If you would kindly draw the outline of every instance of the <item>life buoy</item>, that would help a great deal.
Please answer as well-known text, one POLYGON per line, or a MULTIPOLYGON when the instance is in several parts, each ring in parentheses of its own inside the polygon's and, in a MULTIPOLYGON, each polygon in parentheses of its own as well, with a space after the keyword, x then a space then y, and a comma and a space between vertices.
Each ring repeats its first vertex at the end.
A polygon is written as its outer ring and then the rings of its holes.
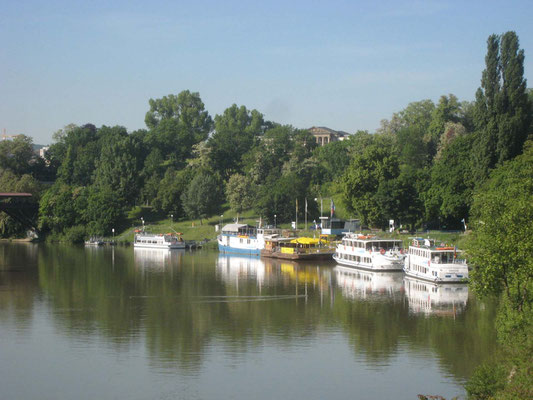
POLYGON ((401 249, 400 250, 400 254, 404 254, 404 252, 403 248, 401 249))
POLYGON ((383 255, 385 254, 385 249, 381 248, 380 250, 380 254, 383 255))

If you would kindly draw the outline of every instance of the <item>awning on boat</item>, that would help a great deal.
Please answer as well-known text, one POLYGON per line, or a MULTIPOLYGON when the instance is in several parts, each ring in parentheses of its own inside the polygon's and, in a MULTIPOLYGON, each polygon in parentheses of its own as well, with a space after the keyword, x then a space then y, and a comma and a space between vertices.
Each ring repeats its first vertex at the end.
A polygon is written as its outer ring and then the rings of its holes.
POLYGON ((308 245, 315 245, 320 243, 321 241, 320 239, 305 237, 301 237, 299 238, 298 238, 291 240, 291 243, 303 244, 308 245))

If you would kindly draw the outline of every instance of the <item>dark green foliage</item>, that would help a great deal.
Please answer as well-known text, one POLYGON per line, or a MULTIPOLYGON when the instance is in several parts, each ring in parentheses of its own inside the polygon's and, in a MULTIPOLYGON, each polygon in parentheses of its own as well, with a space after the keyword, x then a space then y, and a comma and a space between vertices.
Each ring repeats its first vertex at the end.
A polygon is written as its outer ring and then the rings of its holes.
POLYGON ((253 205, 256 188, 250 177, 239 174, 233 174, 228 181, 225 188, 226 196, 230 205, 231 209, 238 213, 238 214, 245 210, 250 209, 253 205))
MULTIPOLYGON (((10 170, 6 170, 0 169, 0 191, 5 192, 18 192, 31 193, 33 197, 31 200, 25 200, 36 204, 39 200, 41 186, 31 175, 25 174, 21 176, 16 174, 10 170)), ((29 227, 24 226, 3 212, 0 212, 0 237, 4 237, 23 236, 28 228, 29 227)))
POLYGON ((474 197, 472 212, 474 230, 470 238, 467 249, 470 262, 473 268, 471 275, 471 285, 476 292, 482 295, 496 294, 502 298, 496 325, 500 342, 504 345, 504 372, 497 379, 491 369, 486 370, 482 367, 472 378, 467 387, 473 398, 517 399, 531 398, 533 394, 532 366, 533 361, 533 263, 531 255, 533 251, 533 223, 533 143, 529 141, 525 144, 523 154, 495 169, 491 174, 489 180, 479 187, 474 197), (494 381, 498 386, 491 386, 494 381))
POLYGON ((249 111, 243 106, 239 107, 235 104, 225 110, 223 114, 215 116, 215 131, 209 139, 207 143, 209 150, 209 157, 212 168, 221 174, 223 178, 227 178, 233 173, 242 172, 242 157, 246 153, 256 144, 258 139, 264 132, 264 122, 262 114, 255 110, 249 111))
POLYGON ((483 364, 482 366, 478 367, 466 385, 466 389, 468 394, 468 398, 474 400, 486 400, 491 399, 499 390, 504 389, 506 377, 506 371, 503 366, 492 364, 483 364))
POLYGON ((85 186, 91 184, 93 179, 93 173, 95 169, 96 163, 100 155, 100 146, 97 135, 97 129, 92 125, 88 124, 82 127, 78 127, 74 128, 61 138, 60 146, 64 147, 65 154, 58 171, 58 179, 66 184, 76 186, 85 186))
POLYGON ((154 199, 153 204, 154 208, 167 214, 172 214, 176 219, 184 214, 181 198, 182 194, 187 190, 187 187, 194 175, 191 169, 186 169, 179 171, 170 168, 165 173, 163 179, 156 182, 157 192, 157 197, 154 199))
POLYGON ((12 140, 4 140, 0 141, 0 169, 9 170, 18 175, 27 174, 32 172, 32 166, 37 160, 37 156, 33 153, 32 138, 22 135, 18 135, 12 140))
POLYGON ((450 228, 460 228, 462 218, 468 220, 470 206, 472 201, 472 188, 474 184, 471 174, 472 165, 469 157, 473 143, 473 135, 459 136, 445 147, 431 169, 430 186, 424 195, 426 214, 430 221, 437 221, 440 226, 446 226, 450 228))
POLYGON ((107 186, 92 186, 89 191, 87 201, 87 208, 83 211, 82 216, 83 221, 87 224, 87 233, 91 235, 111 235, 111 229, 117 225, 123 216, 124 212, 124 202, 119 198, 111 187, 107 186))
POLYGON ((76 225, 84 224, 83 213, 86 209, 87 205, 87 192, 86 188, 80 187, 73 187, 58 181, 44 193, 40 201, 39 214, 39 226, 42 231, 52 231, 57 233, 61 233, 70 227, 76 225))
POLYGON ((148 128, 152 130, 159 126, 162 121, 176 121, 176 129, 186 131, 188 135, 192 137, 192 142, 198 142, 207 139, 208 134, 212 128, 212 120, 205 108, 198 92, 191 93, 189 90, 185 90, 176 95, 169 95, 159 99, 149 99, 150 110, 146 113, 145 122, 148 128))
POLYGON ((259 187, 254 205, 254 209, 261 217, 265 218, 270 224, 274 224, 274 215, 276 215, 277 223, 294 221, 296 216, 296 200, 297 198, 300 206, 304 207, 307 190, 307 181, 295 173, 287 173, 278 178, 271 175, 264 184, 259 187))
POLYGON ((333 142, 315 149, 313 153, 313 157, 316 161, 317 165, 317 172, 314 181, 317 184, 322 184, 336 180, 344 173, 350 162, 350 156, 349 149, 351 144, 349 139, 343 141, 333 142))
POLYGON ((428 150, 430 157, 434 157, 436 153, 438 144, 445 129, 446 124, 450 122, 456 123, 461 122, 461 106, 456 96, 451 94, 448 96, 441 96, 438 104, 434 110, 433 110, 431 123, 428 128, 425 140, 428 146, 428 150))
MULTIPOLYGON (((149 152, 158 151, 165 166, 180 169, 184 167, 186 159, 190 157, 194 145, 202 141, 206 140, 213 127, 213 122, 205 108, 199 94, 184 90, 177 95, 169 95, 162 98, 149 100, 150 108, 146 115, 145 121, 150 130, 142 137, 149 152)), ((146 175, 151 176, 154 171, 148 171, 146 175)))
MULTIPOLYGON (((103 188, 107 187, 113 188, 115 195, 123 205, 134 205, 136 200, 139 195, 140 183, 140 175, 142 164, 142 143, 127 134, 126 129, 122 128, 113 136, 109 135, 108 137, 102 136, 102 148, 96 171, 94 182, 95 186, 103 188)), ((103 135, 106 133, 104 127, 99 131, 103 135)))
POLYGON ((472 236, 468 251, 473 269, 471 276, 474 289, 483 295, 504 292, 514 308, 520 309, 527 303, 531 304, 533 300, 533 241, 529 240, 533 235, 533 164, 533 143, 529 142, 524 154, 496 169, 491 175, 489 181, 479 189, 474 198, 472 209, 472 216, 475 230, 472 236))
POLYGON ((414 171, 416 170, 404 169, 397 178, 380 182, 375 197, 376 202, 381 211, 383 218, 379 226, 383 227, 387 226, 389 219, 394 219, 397 226, 401 225, 413 229, 422 221, 424 214, 424 206, 419 194, 420 190, 420 183, 426 181, 427 177, 424 170, 414 171))
POLYGON ((491 35, 487 43, 486 67, 482 75, 481 88, 476 92, 475 124, 477 131, 477 139, 474 149, 476 178, 481 182, 486 179, 489 171, 497 165, 513 158, 521 153, 523 144, 530 132, 531 124, 531 105, 526 90, 526 82, 523 76, 524 51, 519 49, 518 36, 513 32, 507 32, 501 36, 491 35))
POLYGON ((84 243, 85 239, 88 235, 86 227, 83 225, 76 225, 66 229, 64 236, 64 240, 70 243, 78 244, 83 243, 84 243))
MULTIPOLYGON (((379 186, 390 180, 397 178, 399 174, 399 159, 396 153, 392 140, 384 136, 376 136, 371 144, 366 147, 359 153, 354 156, 350 164, 343 177, 342 182, 343 193, 346 204, 359 216, 363 224, 368 224, 374 226, 384 227, 387 223, 387 216, 379 205, 376 196, 379 186)), ((386 191, 389 189, 382 189, 386 191)))
POLYGON ((222 181, 216 175, 205 172, 199 172, 190 183, 187 189, 181 196, 182 204, 186 214, 192 219, 203 219, 218 212, 223 201, 222 181))

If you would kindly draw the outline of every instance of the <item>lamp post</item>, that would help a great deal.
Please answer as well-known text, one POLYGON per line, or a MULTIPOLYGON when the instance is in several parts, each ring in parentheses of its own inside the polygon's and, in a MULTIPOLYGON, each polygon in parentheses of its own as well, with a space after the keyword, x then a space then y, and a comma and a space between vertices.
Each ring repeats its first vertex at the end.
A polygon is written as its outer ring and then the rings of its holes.
MULTIPOLYGON (((320 197, 320 217, 322 217, 323 211, 323 199, 324 198, 320 197)), ((313 199, 318 202, 318 198, 313 199)))
POLYGON ((140 219, 142 223, 142 230, 144 233, 144 225, 145 223, 143 217, 140 218, 140 219))
POLYGON ((274 223, 275 226, 273 227, 277 228, 277 216, 278 215, 274 214, 274 219, 275 225, 274 223))
POLYGON ((171 220, 172 223, 173 221, 173 214, 170 214, 171 220))

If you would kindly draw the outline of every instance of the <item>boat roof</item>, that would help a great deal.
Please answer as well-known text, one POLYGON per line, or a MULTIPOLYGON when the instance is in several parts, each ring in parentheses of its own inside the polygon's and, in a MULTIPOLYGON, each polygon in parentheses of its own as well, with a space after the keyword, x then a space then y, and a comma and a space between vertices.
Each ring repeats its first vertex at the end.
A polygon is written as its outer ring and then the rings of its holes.
POLYGON ((387 238, 381 238, 371 234, 366 235, 362 234, 357 234, 349 232, 344 232, 345 236, 342 238, 350 239, 354 239, 364 241, 388 242, 395 241, 401 242, 402 240, 401 239, 387 238))
POLYGON ((300 237, 291 240, 291 243, 303 244, 310 245, 318 244, 324 241, 323 239, 306 237, 300 237))
POLYGON ((223 227, 222 230, 223 231, 238 232, 239 229, 244 228, 254 228, 254 227, 247 224, 240 224, 235 223, 231 224, 228 224, 223 227))
POLYGON ((416 237, 412 238, 412 242, 409 247, 429 249, 428 250, 432 251, 448 251, 461 252, 456 247, 446 244, 441 244, 439 245, 435 244, 435 239, 427 238, 416 237))

